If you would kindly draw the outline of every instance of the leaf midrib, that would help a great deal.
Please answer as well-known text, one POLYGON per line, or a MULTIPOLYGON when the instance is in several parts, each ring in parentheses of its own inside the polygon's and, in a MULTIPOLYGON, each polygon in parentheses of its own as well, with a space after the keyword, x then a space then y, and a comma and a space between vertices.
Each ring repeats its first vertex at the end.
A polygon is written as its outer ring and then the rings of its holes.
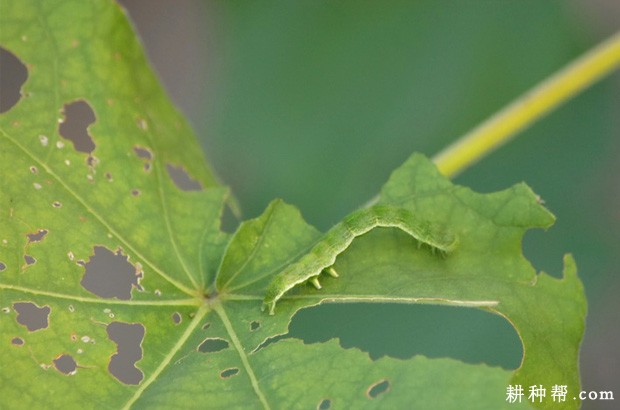
POLYGON ((265 410, 270 410, 270 406, 264 394, 260 388, 258 381, 254 373, 244 349, 222 305, 215 305, 213 310, 218 314, 228 333, 239 356, 251 382, 252 388, 263 406, 265 410))

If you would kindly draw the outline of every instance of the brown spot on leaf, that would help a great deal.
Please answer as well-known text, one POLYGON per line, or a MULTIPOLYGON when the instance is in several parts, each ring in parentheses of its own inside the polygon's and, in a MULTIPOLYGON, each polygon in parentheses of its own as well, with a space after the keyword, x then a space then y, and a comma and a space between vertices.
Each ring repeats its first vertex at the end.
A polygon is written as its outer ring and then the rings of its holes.
POLYGON ((169 175, 173 181, 176 186, 180 189, 184 191, 199 191, 203 189, 199 182, 192 178, 190 176, 184 168, 180 166, 179 167, 169 164, 165 164, 169 175))
POLYGON ((145 329, 143 325, 139 323, 112 322, 106 328, 109 339, 117 344, 117 351, 110 359, 108 370, 116 379, 125 384, 136 385, 140 383, 144 376, 143 372, 134 365, 143 357, 143 352, 141 344, 145 334, 145 329))
POLYGON ((122 254, 120 249, 115 253, 102 246, 94 246, 94 253, 84 265, 85 271, 84 275, 80 283, 88 291, 98 296, 105 298, 115 298, 123 300, 127 300, 131 299, 131 292, 133 288, 141 288, 139 282, 142 277, 142 272, 133 265, 128 262, 128 256, 122 254))
POLYGON ((48 320, 51 309, 49 306, 40 307, 31 302, 17 302, 13 304, 13 308, 17 313, 16 319, 18 323, 26 327, 31 332, 47 328, 49 324, 48 320))
POLYGON ((59 125, 59 134, 73 143, 75 149, 80 152, 87 153, 92 153, 95 148, 94 142, 88 131, 88 126, 96 121, 96 117, 94 112, 90 105, 85 100, 78 100, 64 105, 62 112, 65 118, 59 125))
POLYGON ((21 88, 27 79, 28 75, 28 71, 25 65, 12 53, 4 48, 0 47, 0 91, 0 113, 7 112, 17 104, 22 96, 21 88))

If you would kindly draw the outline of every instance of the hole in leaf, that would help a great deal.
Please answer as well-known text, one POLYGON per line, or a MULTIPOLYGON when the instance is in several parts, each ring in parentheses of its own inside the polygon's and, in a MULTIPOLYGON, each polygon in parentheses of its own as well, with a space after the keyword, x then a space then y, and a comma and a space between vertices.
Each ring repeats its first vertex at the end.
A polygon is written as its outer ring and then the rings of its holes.
POLYGON ((229 342, 223 339, 219 338, 206 338, 198 347, 198 351, 204 353, 212 353, 221 351, 229 347, 229 342))
POLYGON ((44 229, 40 229, 35 233, 27 234, 28 240, 29 243, 38 242, 42 240, 48 232, 48 231, 44 229))
POLYGON ((137 189, 133 189, 131 192, 132 196, 139 196, 141 193, 141 191, 137 189))
POLYGON ((54 201, 52 204, 53 207, 58 208, 62 207, 62 204, 58 201, 54 201))
POLYGON ((117 344, 117 351, 110 359, 108 370, 111 374, 121 382, 125 384, 138 385, 143 378, 143 372, 134 365, 142 358, 143 353, 141 344, 145 334, 145 329, 142 324, 136 323, 113 322, 108 325, 106 329, 109 339, 117 344))
POLYGON ((141 288, 139 282, 142 277, 142 270, 128 262, 128 256, 123 255, 120 249, 115 253, 102 246, 94 246, 94 255, 90 257, 88 262, 84 264, 85 272, 80 284, 88 291, 98 296, 106 298, 117 298, 123 300, 127 300, 131 299, 131 292, 134 287, 138 289, 141 288))
POLYGON ((206 323, 202 326, 203 331, 204 330, 206 330, 210 327, 210 323, 208 322, 206 323))
POLYGON ((137 156, 142 159, 144 159, 150 161, 152 158, 152 154, 150 150, 146 148, 138 146, 134 146, 134 151, 137 156))
POLYGON ((433 358, 449 357, 471 364, 485 363, 494 366, 500 366, 506 369, 515 369, 519 367, 522 356, 522 345, 517 333, 507 320, 479 309, 431 305, 375 304, 354 303, 345 305, 327 304, 300 310, 293 318, 287 335, 268 339, 261 348, 276 342, 281 338, 292 337, 301 339, 308 343, 324 342, 332 338, 339 338, 341 345, 345 348, 357 347, 369 353, 370 357, 374 360, 386 355, 396 358, 406 359, 418 354, 433 358))
POLYGON ((30 255, 25 254, 24 257, 25 262, 27 266, 28 266, 32 265, 36 263, 36 259, 30 255))
POLYGON ((0 262, 0 272, 1 272, 5 270, 7 266, 4 262, 0 262))
POLYGON ((369 398, 373 399, 384 393, 388 391, 390 387, 390 383, 386 380, 382 380, 382 381, 376 383, 372 385, 368 388, 367 393, 366 393, 369 398))
POLYGON ((238 368, 230 368, 225 370, 220 373, 220 377, 224 379, 227 378, 234 376, 238 374, 239 370, 238 368))
POLYGON ((28 73, 26 66, 12 53, 4 48, 0 47, 0 91, 0 113, 6 112, 16 105, 22 96, 21 92, 21 88, 27 79, 28 73))
POLYGON ((11 341, 12 344, 16 346, 21 346, 25 343, 23 338, 18 337, 14 337, 11 341))
POLYGON ((329 399, 323 399, 319 404, 317 407, 317 410, 329 410, 331 407, 331 400, 329 399))
POLYGON ((182 317, 178 312, 174 312, 172 315, 172 320, 175 325, 177 325, 181 323, 182 321, 182 317))
POLYGON ((31 173, 36 174, 38 174, 38 170, 37 167, 33 166, 31 166, 30 169, 31 173))
POLYGON ((256 321, 252 321, 250 324, 250 330, 253 331, 254 331, 260 328, 260 322, 256 321))
POLYGON ((59 134, 72 142, 75 149, 80 152, 87 153, 92 153, 95 148, 94 142, 88 132, 88 126, 96 121, 96 116, 90 105, 85 100, 78 100, 64 105, 62 112, 65 118, 59 125, 59 134))
POLYGON ((53 360, 54 366, 58 371, 66 375, 72 375, 76 373, 77 369, 77 364, 73 358, 73 357, 67 354, 64 354, 53 360))
POLYGON ((153 156, 152 152, 147 148, 138 146, 134 146, 134 151, 137 156, 143 160, 144 160, 144 163, 143 168, 145 172, 149 172, 151 169, 151 163, 150 161, 152 160, 153 156))
POLYGON ((169 175, 173 181, 176 186, 180 189, 184 191, 201 191, 202 188, 199 182, 190 177, 183 167, 179 166, 179 167, 174 166, 169 163, 165 165, 169 175))
POLYGON ((40 307, 31 302, 17 302, 12 305, 17 314, 16 320, 19 324, 23 325, 31 332, 47 328, 49 324, 48 320, 51 309, 49 306, 40 307))

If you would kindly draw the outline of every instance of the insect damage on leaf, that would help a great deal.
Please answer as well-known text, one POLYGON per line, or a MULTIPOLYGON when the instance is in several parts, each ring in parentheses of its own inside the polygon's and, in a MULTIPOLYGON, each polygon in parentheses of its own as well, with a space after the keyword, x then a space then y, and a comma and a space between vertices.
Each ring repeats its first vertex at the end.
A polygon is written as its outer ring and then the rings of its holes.
POLYGON ((236 375, 239 373, 239 369, 237 368, 229 368, 224 370, 220 373, 220 377, 223 379, 226 379, 236 375))
POLYGON ((183 167, 179 166, 175 166, 169 163, 165 166, 170 177, 173 181, 176 186, 183 191, 200 191, 203 189, 200 183, 196 180, 191 177, 183 167))
POLYGON ((8 111, 17 104, 22 96, 21 88, 28 77, 28 72, 26 67, 14 54, 0 46, 0 88, 3 92, 0 92, 0 114, 8 111))
POLYGON ((151 171, 152 167, 151 163, 153 159, 153 154, 150 149, 140 146, 134 146, 134 153, 144 162, 143 167, 144 172, 148 172, 147 173, 151 171))
POLYGON ((145 333, 145 327, 139 323, 111 322, 106 329, 109 339, 117 344, 117 350, 115 354, 111 356, 108 369, 112 376, 125 384, 137 385, 141 382, 144 376, 143 372, 134 365, 143 357, 142 343, 145 333))
POLYGON ((64 105, 62 112, 66 118, 59 124, 58 132, 61 136, 71 141, 77 151, 90 154, 95 150, 95 144, 88 132, 88 127, 97 120, 94 112, 89 103, 83 100, 78 100, 64 105))
POLYGON ((329 399, 324 399, 318 404, 317 409, 320 410, 327 410, 331 408, 331 400, 329 399))
POLYGON ((221 338, 207 338, 198 346, 197 350, 202 353, 214 353, 229 348, 229 342, 221 338))
POLYGON ((390 387, 390 384, 388 380, 383 380, 376 383, 369 387, 366 393, 369 398, 373 399, 384 393, 388 391, 390 387))
POLYGON ((115 298, 123 300, 127 300, 131 299, 131 292, 133 288, 143 290, 140 284, 143 274, 139 265, 133 265, 128 261, 129 257, 122 254, 120 249, 115 253, 102 246, 94 246, 94 255, 90 257, 89 261, 83 264, 85 270, 84 275, 80 283, 88 291, 98 296, 105 298, 115 298))
POLYGON ((318 277, 323 270, 335 278, 339 276, 332 266, 338 255, 348 248, 351 243, 356 237, 364 234, 377 227, 397 228, 407 233, 417 240, 418 248, 425 244, 433 253, 437 251, 444 255, 452 251, 456 248, 458 241, 456 234, 429 221, 421 220, 408 210, 391 206, 378 205, 367 209, 358 210, 349 215, 340 223, 331 228, 318 243, 314 245, 310 252, 281 272, 274 278, 267 288, 262 307, 263 312, 267 307, 269 314, 274 315, 276 302, 289 290, 297 285, 309 281, 318 289, 322 289, 318 277))
POLYGON ((51 312, 51 308, 48 306, 38 307, 35 303, 29 302, 17 302, 12 305, 17 314, 16 319, 18 323, 26 327, 31 332, 47 328, 49 324, 49 316, 51 312))
POLYGON ((14 337, 13 339, 12 337, 11 344, 13 344, 15 346, 20 346, 24 345, 25 342, 23 338, 19 337, 14 337))
POLYGON ((47 235, 48 231, 49 230, 44 229, 40 229, 36 232, 27 234, 28 242, 28 243, 39 242, 47 235))
POLYGON ((74 375, 77 371, 78 366, 76 362, 72 356, 67 354, 63 354, 53 360, 54 367, 60 372, 65 375, 74 375))

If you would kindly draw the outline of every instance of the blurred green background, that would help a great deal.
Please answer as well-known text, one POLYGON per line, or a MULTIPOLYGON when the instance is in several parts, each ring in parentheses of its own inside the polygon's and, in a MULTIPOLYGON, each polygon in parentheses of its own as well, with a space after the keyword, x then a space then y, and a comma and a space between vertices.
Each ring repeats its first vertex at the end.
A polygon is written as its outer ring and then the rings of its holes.
MULTIPOLYGON (((128 0, 124 1, 153 62, 172 97, 192 121, 208 159, 223 183, 232 187, 246 218, 258 216, 272 198, 279 197, 299 207, 307 220, 323 231, 375 195, 389 176, 414 150, 430 156, 595 44, 620 28, 620 1, 435 1, 379 2, 323 1, 231 2, 128 0)), ((581 361, 584 390, 612 390, 620 401, 620 138, 620 76, 617 72, 583 93, 454 180, 481 192, 492 192, 524 180, 540 195, 559 220, 549 232, 533 231, 525 237, 524 252, 537 268, 559 277, 563 253, 574 253, 590 304, 581 361)), ((291 334, 311 342, 339 336, 344 347, 358 346, 376 357, 388 354, 399 358, 421 353, 432 357, 447 356, 516 369, 522 352, 516 332, 502 319, 476 310, 422 306, 328 306, 301 311, 290 326, 291 334)), ((585 402, 584 409, 607 408, 603 402, 585 402)))

